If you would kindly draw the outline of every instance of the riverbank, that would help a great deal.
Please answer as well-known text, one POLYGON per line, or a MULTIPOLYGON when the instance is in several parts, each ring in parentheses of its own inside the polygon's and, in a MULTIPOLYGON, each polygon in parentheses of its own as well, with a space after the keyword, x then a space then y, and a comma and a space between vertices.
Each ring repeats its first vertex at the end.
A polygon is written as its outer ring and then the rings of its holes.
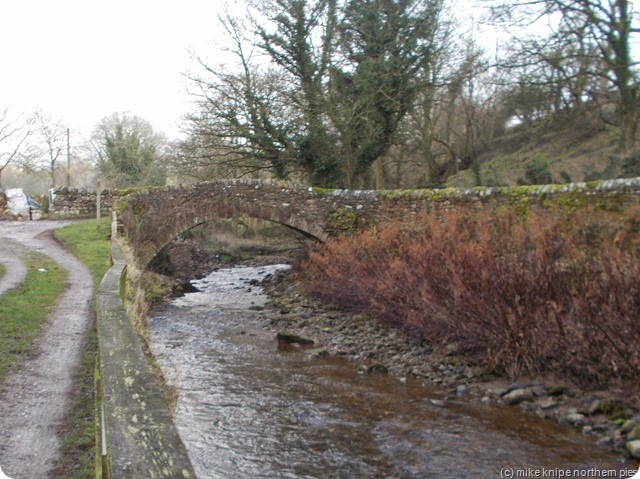
POLYGON ((521 378, 517 381, 498 376, 485 368, 464 362, 457 345, 449 344, 439 347, 427 343, 408 339, 398 331, 383 327, 367 314, 346 314, 304 297, 297 284, 286 274, 278 274, 262 284, 272 300, 265 311, 273 328, 295 347, 304 347, 310 360, 316 357, 331 356, 344 357, 354 362, 359 374, 373 374, 388 373, 399 377, 401 381, 424 381, 446 387, 450 397, 521 408, 529 414, 567 424, 592 437, 594 442, 601 446, 623 454, 637 467, 637 460, 640 456, 640 405, 631 388, 623 386, 586 391, 562 377, 521 378), (313 345, 296 345, 296 337, 313 341, 313 345))

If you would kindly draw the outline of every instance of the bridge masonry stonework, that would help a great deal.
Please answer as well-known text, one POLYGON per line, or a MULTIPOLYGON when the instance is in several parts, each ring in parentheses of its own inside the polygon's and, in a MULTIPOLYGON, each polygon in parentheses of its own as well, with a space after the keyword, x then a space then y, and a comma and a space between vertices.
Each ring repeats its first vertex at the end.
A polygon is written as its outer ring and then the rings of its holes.
POLYGON ((480 188, 466 189, 365 191, 331 190, 286 186, 274 183, 235 180, 201 183, 184 186, 153 189, 126 196, 114 206, 118 235, 126 240, 138 267, 144 269, 157 253, 173 239, 182 233, 200 224, 216 220, 240 216, 248 216, 275 222, 296 230, 307 236, 324 241, 335 235, 369 227, 390 219, 409 219, 421 213, 437 212, 460 206, 466 209, 495 208, 501 205, 512 205, 519 208, 527 208, 533 205, 549 206, 554 204, 574 209, 592 205, 607 209, 615 209, 630 204, 637 204, 640 199, 640 178, 556 185, 480 188))
POLYGON ((287 187, 269 183, 246 181, 226 181, 205 183, 144 191, 128 197, 115 209, 119 225, 118 233, 126 238, 138 265, 144 268, 154 256, 176 236, 198 225, 211 221, 241 216, 247 216, 275 222, 298 231, 303 235, 323 241, 344 230, 363 227, 371 221, 369 217, 377 196, 371 192, 328 192, 300 187, 287 187))

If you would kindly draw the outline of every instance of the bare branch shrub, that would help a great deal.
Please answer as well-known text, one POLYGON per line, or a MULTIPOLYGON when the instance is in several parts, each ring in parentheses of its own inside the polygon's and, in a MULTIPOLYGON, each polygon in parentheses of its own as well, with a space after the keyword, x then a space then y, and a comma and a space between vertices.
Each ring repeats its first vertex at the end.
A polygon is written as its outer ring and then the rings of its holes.
POLYGON ((410 335, 437 344, 456 343, 470 360, 487 365, 512 377, 524 373, 562 372, 585 384, 637 378, 640 371, 640 241, 639 235, 640 207, 631 207, 623 215, 592 209, 571 215, 551 210, 531 210, 523 218, 508 208, 470 213, 459 210, 423 217, 417 221, 388 223, 376 229, 331 241, 312 252, 298 274, 311 295, 342 308, 369 312, 384 323, 400 328, 410 335))

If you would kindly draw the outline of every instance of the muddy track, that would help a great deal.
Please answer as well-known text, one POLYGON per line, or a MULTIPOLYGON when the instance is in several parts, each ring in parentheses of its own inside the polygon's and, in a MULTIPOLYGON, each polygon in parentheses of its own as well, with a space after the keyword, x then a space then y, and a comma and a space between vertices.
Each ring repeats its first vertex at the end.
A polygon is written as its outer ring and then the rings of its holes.
POLYGON ((22 281, 25 270, 18 260, 35 251, 48 255, 68 271, 67 289, 56 308, 49 318, 40 337, 36 342, 34 355, 26 359, 0 386, 0 465, 4 474, 13 479, 41 479, 50 477, 50 472, 60 453, 60 439, 58 431, 65 418, 73 377, 77 369, 90 318, 90 302, 92 295, 92 281, 89 271, 79 260, 65 250, 53 239, 52 231, 67 224, 66 222, 36 221, 32 222, 0 222, 0 261, 8 268, 5 277, 0 283, 0 293, 22 281))

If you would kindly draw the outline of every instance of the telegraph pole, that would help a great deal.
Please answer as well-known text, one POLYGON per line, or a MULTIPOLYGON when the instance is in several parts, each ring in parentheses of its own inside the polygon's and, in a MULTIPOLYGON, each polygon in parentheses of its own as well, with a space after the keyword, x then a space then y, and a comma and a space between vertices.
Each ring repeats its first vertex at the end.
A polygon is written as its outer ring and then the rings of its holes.
POLYGON ((71 165, 70 148, 70 130, 71 129, 67 128, 67 159, 66 180, 66 184, 67 190, 70 186, 70 169, 71 165))

